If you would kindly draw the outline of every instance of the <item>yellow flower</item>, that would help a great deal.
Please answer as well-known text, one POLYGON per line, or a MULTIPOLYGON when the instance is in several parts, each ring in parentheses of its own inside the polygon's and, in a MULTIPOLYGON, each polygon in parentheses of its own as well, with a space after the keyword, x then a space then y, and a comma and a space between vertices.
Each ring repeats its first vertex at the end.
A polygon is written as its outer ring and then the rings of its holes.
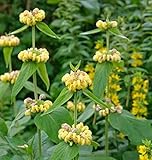
POLYGON ((25 24, 29 26, 33 26, 37 24, 35 23, 42 21, 45 17, 45 12, 42 10, 37 9, 39 8, 34 8, 36 9, 32 9, 34 10, 32 11, 25 10, 24 12, 20 13, 19 18, 20 22, 25 24))
POLYGON ((144 155, 139 155, 139 160, 149 160, 148 155, 146 154, 144 155))
POLYGON ((96 22, 96 27, 101 29, 102 30, 107 30, 108 29, 117 27, 118 23, 115 21, 103 22, 105 21, 99 20, 96 22))
POLYGON ((135 60, 139 59, 143 59, 143 55, 137 52, 133 52, 135 53, 131 54, 131 58, 135 60))
POLYGON ((13 35, 4 35, 6 36, 2 35, 4 36, 0 36, 0 46, 3 47, 13 47, 19 45, 20 41, 19 38, 13 35))
POLYGON ((143 155, 146 153, 147 149, 148 148, 144 145, 140 145, 138 148, 138 152, 143 155))
POLYGON ((0 81, 5 82, 3 83, 7 83, 14 84, 15 83, 18 77, 19 73, 19 72, 17 69, 16 71, 8 72, 2 75, 0 75, 0 81))
POLYGON ((84 126, 84 125, 81 121, 80 123, 75 126, 76 125, 72 125, 72 127, 69 125, 65 123, 66 124, 62 124, 61 128, 58 132, 58 135, 59 139, 63 140, 67 143, 73 143, 81 145, 90 145, 92 141, 92 132, 90 131, 88 126, 84 126))
POLYGON ((22 60, 24 62, 32 61, 38 63, 43 63, 47 62, 47 61, 49 58, 49 52, 44 48, 37 49, 37 48, 32 48, 25 50, 21 51, 18 55, 18 59, 22 60))
MULTIPOLYGON (((76 108, 78 112, 83 112, 85 109, 85 104, 82 102, 78 102, 76 108)), ((67 107, 70 111, 74 111, 75 107, 74 103, 72 101, 68 101, 67 103, 67 107)))
MULTIPOLYGON (((25 106, 26 108, 25 115, 28 116, 32 114, 33 113, 46 112, 51 106, 52 108, 52 102, 49 100, 45 100, 45 101, 39 98, 38 100, 33 99, 29 98, 26 98, 24 101, 25 106)), ((40 96, 41 98, 41 95, 40 96)))
POLYGON ((96 51, 95 55, 93 56, 93 60, 99 62, 97 63, 102 63, 106 61, 116 62, 120 62, 121 59, 120 52, 119 52, 115 49, 111 49, 113 50, 109 50, 108 53, 106 50, 106 53, 100 51, 96 51))
POLYGON ((75 71, 71 71, 71 72, 66 74, 62 77, 62 81, 63 81, 70 91, 76 92, 77 90, 81 90, 82 88, 82 90, 86 88, 92 84, 92 81, 87 73, 83 71, 77 70, 78 71, 73 72, 75 71))

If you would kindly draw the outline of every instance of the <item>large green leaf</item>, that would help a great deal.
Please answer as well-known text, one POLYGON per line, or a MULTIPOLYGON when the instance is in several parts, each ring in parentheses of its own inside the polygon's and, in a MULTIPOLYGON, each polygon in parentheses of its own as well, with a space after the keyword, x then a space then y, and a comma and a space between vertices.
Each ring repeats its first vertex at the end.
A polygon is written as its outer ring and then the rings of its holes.
POLYGON ((82 114, 79 116, 78 121, 79 122, 84 122, 88 119, 94 114, 94 110, 93 107, 94 103, 90 103, 82 114))
POLYGON ((15 97, 21 90, 24 86, 25 82, 32 76, 35 71, 36 73, 37 67, 38 67, 36 63, 32 62, 24 62, 22 65, 19 75, 13 87, 12 92, 11 99, 13 100, 15 97))
POLYGON ((139 157, 137 152, 133 151, 127 151, 125 152, 124 152, 123 156, 123 160, 138 160, 138 156, 139 157))
POLYGON ((47 88, 48 91, 50 84, 50 83, 47 71, 45 63, 41 63, 39 64, 38 65, 38 69, 37 70, 40 77, 43 81, 45 84, 47 88))
MULTIPOLYGON (((24 85, 24 86, 27 90, 35 92, 34 91, 34 84, 32 82, 28 81, 26 81, 24 85)), ((38 87, 37 86, 37 90, 36 88, 38 94, 44 94, 47 98, 51 98, 51 96, 38 87)))
POLYGON ((56 143, 59 142, 58 135, 58 130, 62 127, 60 126, 64 123, 72 124, 72 119, 69 113, 65 108, 61 107, 57 108, 56 108, 51 111, 52 112, 46 115, 37 115, 34 120, 37 127, 46 132, 52 141, 56 143))
POLYGON ((13 49, 13 47, 4 47, 3 50, 3 54, 6 66, 7 69, 8 67, 11 62, 11 56, 13 49))
POLYGON ((124 110, 122 114, 116 113, 110 114, 109 117, 109 121, 113 128, 114 128, 120 131, 126 135, 127 135, 132 144, 138 145, 142 143, 142 140, 147 139, 152 139, 152 128, 151 123, 147 120, 142 119, 138 119, 132 115, 127 111, 124 110))
POLYGON ((109 107, 106 105, 108 104, 106 104, 96 96, 91 92, 87 89, 85 90, 83 90, 83 94, 85 95, 93 101, 99 105, 105 108, 109 107))
POLYGON ((73 92, 69 91, 68 88, 64 88, 61 92, 57 98, 54 102, 52 107, 46 112, 45 111, 44 115, 49 113, 52 112, 52 108, 56 108, 61 106, 65 103, 73 96, 73 92))
POLYGON ((55 148, 51 156, 51 159, 49 160, 72 160, 78 155, 79 151, 79 149, 77 145, 73 145, 71 146, 68 144, 64 142, 60 142, 55 148))
POLYGON ((112 28, 108 30, 110 31, 109 32, 114 35, 124 39, 129 40, 126 36, 122 35, 122 34, 119 30, 118 28, 112 28))
POLYGON ((8 129, 5 122, 1 117, 0 120, 0 135, 5 136, 7 135, 8 129))
POLYGON ((17 34, 24 31, 25 30, 29 27, 28 25, 24 25, 24 26, 8 34, 13 34, 11 35, 17 34))
POLYGON ((104 62, 104 63, 99 64, 101 63, 99 63, 96 65, 95 74, 93 85, 93 92, 96 96, 100 98, 103 97, 104 93, 108 80, 108 78, 112 70, 112 65, 113 67, 112 63, 108 62, 104 62))
POLYGON ((68 144, 64 142, 60 142, 55 148, 51 156, 51 159, 49 160, 72 160, 78 155, 79 151, 79 149, 77 145, 73 145, 71 146, 68 144))
POLYGON ((49 37, 60 39, 49 27, 48 25, 43 22, 38 22, 36 25, 37 28, 42 32, 48 36, 51 36, 49 37))
POLYGON ((101 32, 101 29, 97 28, 95 29, 81 33, 79 34, 84 35, 88 35, 97 33, 101 32))

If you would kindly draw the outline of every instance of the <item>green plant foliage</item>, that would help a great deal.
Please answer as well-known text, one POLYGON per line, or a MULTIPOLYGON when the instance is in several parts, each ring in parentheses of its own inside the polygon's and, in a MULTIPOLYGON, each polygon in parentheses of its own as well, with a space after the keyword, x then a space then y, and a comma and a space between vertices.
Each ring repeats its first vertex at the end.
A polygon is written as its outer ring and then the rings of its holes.
POLYGON ((50 36, 50 37, 59 39, 59 38, 48 26, 48 25, 43 22, 38 22, 36 25, 37 28, 42 32, 48 36, 50 36))
POLYGON ((52 108, 54 108, 60 107, 61 106, 65 103, 73 96, 73 92, 69 91, 68 88, 64 88, 54 102, 52 106, 53 107, 51 108, 45 113, 44 114, 44 115, 47 114, 51 113, 52 111, 52 108))
POLYGON ((47 71, 46 66, 44 63, 42 63, 38 65, 38 69, 37 70, 40 77, 43 81, 45 84, 47 88, 48 91, 50 84, 50 83, 47 71))
POLYGON ((5 122, 1 117, 0 119, 0 127, 1 125, 0 130, 0 135, 6 136, 8 131, 8 129, 5 122))
POLYGON ((151 135, 152 130, 151 123, 147 120, 140 120, 134 117, 133 115, 126 111, 122 111, 124 112, 121 114, 116 113, 109 115, 109 121, 112 126, 113 127, 118 130, 122 132, 126 135, 127 135, 132 144, 138 145, 141 144, 142 140, 145 139, 152 139, 152 133, 151 135))
POLYGON ((17 80, 14 85, 12 89, 12 96, 11 94, 12 99, 12 101, 15 97, 20 91, 24 86, 25 82, 31 77, 34 72, 36 72, 36 71, 38 67, 38 65, 32 62, 24 62, 22 66, 17 80))
MULTIPOLYGON (((26 81, 24 85, 25 88, 30 91, 34 91, 34 84, 32 82, 28 81, 26 81)), ((37 93, 40 94, 44 94, 47 98, 51 98, 49 94, 48 94, 38 87, 35 89, 37 89, 37 93)))
POLYGON ((86 89, 86 90, 83 91, 84 95, 85 95, 93 101, 101 106, 105 108, 108 107, 105 103, 96 96, 91 92, 90 91, 86 89))
POLYGON ((30 26, 25 25, 24 26, 8 34, 15 35, 13 34, 17 34, 21 32, 22 32, 28 28, 30 26))
POLYGON ((130 160, 128 159, 134 160, 138 160, 138 153, 133 151, 126 151, 123 155, 123 160, 130 160))
POLYGON ((13 49, 13 47, 4 47, 3 50, 3 54, 6 66, 7 69, 11 60, 11 56, 13 49))
POLYGON ((48 135, 51 140, 56 143, 59 142, 58 135, 58 131, 61 126, 61 124, 66 123, 70 124, 72 123, 72 119, 69 113, 66 109, 62 107, 58 107, 58 108, 53 109, 49 114, 41 116, 42 115, 38 115, 36 116, 34 121, 35 121, 36 126, 42 130, 44 130, 48 135))
POLYGON ((90 103, 82 114, 79 116, 78 121, 79 122, 84 122, 88 119, 94 114, 94 110, 93 107, 94 103, 90 103))
POLYGON ((60 142, 55 148, 52 155, 51 156, 50 160, 62 160, 60 159, 65 160, 71 160, 75 158, 78 154, 79 149, 77 145, 74 145, 70 146, 66 143, 64 142, 60 142))
POLYGON ((107 62, 100 64, 98 63, 95 70, 95 75, 93 85, 94 86, 93 89, 93 93, 98 97, 103 97, 106 86, 106 85, 108 82, 108 77, 110 74, 112 70, 113 65, 111 63, 107 62))

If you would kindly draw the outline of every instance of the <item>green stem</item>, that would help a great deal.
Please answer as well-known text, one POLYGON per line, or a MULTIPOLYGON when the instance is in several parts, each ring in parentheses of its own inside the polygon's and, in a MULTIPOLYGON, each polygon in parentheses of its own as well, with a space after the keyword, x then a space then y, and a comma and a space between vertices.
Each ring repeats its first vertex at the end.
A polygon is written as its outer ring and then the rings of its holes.
POLYGON ((10 55, 9 66, 9 72, 13 71, 12 70, 12 60, 10 55))
POLYGON ((38 139, 39 149, 39 159, 41 160, 42 158, 42 145, 41 134, 41 130, 37 128, 38 135, 38 139))
POLYGON ((37 88, 37 84, 36 71, 33 75, 33 79, 34 89, 34 97, 36 101, 38 99, 37 88))
POLYGON ((77 120, 77 93, 75 93, 74 96, 74 125, 76 128, 77 120))
MULTIPOLYGON (((39 153, 39 159, 41 160, 42 158, 42 144, 41 140, 42 142, 41 137, 41 130, 37 128, 38 138, 39 153)), ((37 88, 37 82, 36 71, 33 75, 33 79, 34 89, 34 97, 36 101, 38 99, 37 88)), ((33 26, 32 29, 32 48, 35 49, 35 26, 33 26)))
POLYGON ((127 94, 126 104, 126 108, 128 108, 129 104, 130 96, 130 90, 131 86, 129 84, 127 94))
POLYGON ((32 29, 32 47, 34 50, 35 46, 35 26, 33 26, 32 29))
POLYGON ((109 146, 108 137, 108 131, 109 125, 108 120, 108 116, 106 116, 105 121, 105 153, 107 157, 108 155, 109 146))
POLYGON ((110 48, 109 40, 110 36, 107 30, 106 35, 106 47, 108 52, 110 48))

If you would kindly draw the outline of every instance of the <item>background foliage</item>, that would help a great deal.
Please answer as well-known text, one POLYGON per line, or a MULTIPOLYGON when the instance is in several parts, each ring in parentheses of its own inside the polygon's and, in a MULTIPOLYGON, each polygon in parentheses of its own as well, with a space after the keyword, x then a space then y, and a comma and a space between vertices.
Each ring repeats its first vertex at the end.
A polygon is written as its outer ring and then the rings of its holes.
MULTIPOLYGON (((14 0, 5 0, 7 1, 0 0, 0 34, 7 33, 8 31, 12 31, 22 26, 18 21, 18 17, 19 13, 26 9, 32 9, 36 7, 44 9, 47 16, 45 21, 61 38, 59 41, 55 39, 50 39, 39 32, 36 36, 37 47, 46 47, 49 51, 51 58, 47 64, 47 68, 51 84, 48 94, 51 95, 51 99, 54 100, 62 89, 63 85, 61 82, 61 78, 67 71, 70 60, 73 64, 77 64, 80 59, 83 61, 81 67, 84 68, 86 64, 93 62, 92 57, 95 51, 96 40, 102 40, 105 47, 105 35, 82 35, 79 33, 96 28, 95 27, 95 22, 99 19, 106 19, 108 16, 110 20, 117 20, 121 29, 123 34, 131 40, 127 42, 126 41, 118 38, 117 37, 111 38, 111 48, 114 47, 118 49, 122 54, 124 60, 125 72, 121 73, 122 78, 121 83, 122 90, 120 93, 120 99, 123 105, 125 104, 127 89, 128 75, 130 76, 134 75, 134 70, 130 64, 130 54, 135 51, 141 53, 144 58, 142 67, 136 68, 136 71, 142 71, 151 84, 149 84, 148 103, 148 119, 152 118, 151 112, 152 98, 152 56, 151 52, 152 40, 152 0, 115 0, 111 1, 105 0, 37 0, 33 1, 27 0, 22 1, 14 0)), ((11 127, 15 129, 11 133, 6 131, 4 134, 8 134, 11 136, 17 135, 18 139, 14 138, 12 144, 23 144, 23 138, 26 142, 27 138, 32 136, 35 131, 33 128, 33 122, 26 117, 22 119, 23 115, 18 115, 19 117, 12 122, 11 122, 13 115, 11 115, 12 109, 10 102, 10 88, 4 88, 5 93, 0 96, 0 116, 5 119, 7 123, 11 123, 11 127), (26 135, 24 132, 26 129, 26 135)), ((116 135, 119 133, 111 128, 110 133, 111 152, 118 159, 128 160, 127 156, 131 154, 135 157, 137 157, 136 153, 132 150, 136 149, 134 145, 130 144, 127 138, 122 139, 116 135), (123 156, 118 153, 123 152, 128 149, 123 156), (115 139, 111 137, 115 134, 115 139)), ((13 60, 13 69, 19 69, 21 65, 17 57, 18 52, 31 46, 31 35, 28 29, 26 32, 18 34, 21 40, 21 45, 20 45, 14 49, 13 60)), ((87 120, 88 125, 92 126, 94 137, 101 145, 101 146, 98 150, 99 155, 104 146, 102 132, 103 123, 98 116, 96 125, 92 124, 93 116, 87 120)), ((29 95, 33 96, 27 89, 23 89, 21 93, 18 95, 16 105, 16 110, 23 110, 22 104, 23 104, 22 100, 29 95)), ((6 71, 1 47, 0 47, 0 75, 6 71)), ((46 142, 48 138, 44 132, 43 139, 46 149, 49 145, 53 145, 52 142, 46 142)), ((3 140, 7 151, 12 150, 11 146, 7 146, 7 143, 11 140, 7 139, 8 140, 3 140)), ((38 80, 38 85, 41 86, 41 89, 46 90, 44 84, 42 84, 41 80, 38 80)), ((44 149, 44 153, 48 154, 50 152, 44 149)), ((131 103, 126 109, 130 110, 131 103)), ((4 150, 0 155, 6 154, 4 150)), ((14 151, 18 152, 18 148, 14 151)), ((21 149, 20 152, 24 152, 21 149)), ((34 143, 35 140, 31 142, 34 143)))

